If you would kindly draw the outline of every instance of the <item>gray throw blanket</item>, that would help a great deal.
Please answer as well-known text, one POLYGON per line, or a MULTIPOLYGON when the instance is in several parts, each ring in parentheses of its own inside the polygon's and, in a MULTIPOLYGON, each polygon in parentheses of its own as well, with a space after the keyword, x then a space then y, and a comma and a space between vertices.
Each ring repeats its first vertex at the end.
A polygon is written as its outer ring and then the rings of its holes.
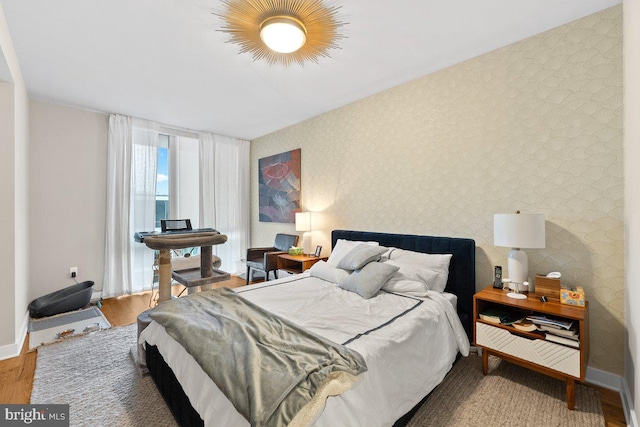
POLYGON ((183 346, 188 353, 195 359, 239 412, 254 426, 286 426, 296 418, 295 424, 304 424, 314 417, 318 411, 318 394, 323 394, 321 406, 328 395, 339 394, 349 388, 357 375, 367 370, 365 362, 359 353, 320 337, 259 307, 228 288, 220 288, 165 302, 159 305, 150 312, 150 317, 164 327, 169 335, 183 346), (332 387, 326 385, 343 374, 351 379, 347 387, 335 392, 322 392, 332 387), (304 416, 305 421, 300 422, 300 411, 315 398, 316 413, 304 416))

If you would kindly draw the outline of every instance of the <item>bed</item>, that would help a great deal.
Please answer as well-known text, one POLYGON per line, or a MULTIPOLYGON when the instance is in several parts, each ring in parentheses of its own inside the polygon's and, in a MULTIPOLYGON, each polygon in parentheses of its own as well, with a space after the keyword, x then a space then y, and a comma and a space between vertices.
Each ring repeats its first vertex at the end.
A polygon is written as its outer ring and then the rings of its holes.
MULTIPOLYGON (((325 408, 313 423, 317 426, 358 425, 404 425, 426 397, 442 380, 457 358, 466 339, 467 347, 471 337, 472 299, 475 289, 475 243, 471 239, 339 230, 332 231, 332 248, 340 241, 376 242, 381 246, 428 254, 451 254, 444 292, 425 298, 382 291, 365 303, 360 296, 340 289, 312 272, 237 289, 241 297, 258 302, 268 310, 296 322, 315 333, 363 354, 369 369, 351 389, 338 396, 327 399, 325 408), (326 307, 308 302, 330 300, 326 307), (284 303, 278 293, 290 295, 284 303), (326 326, 336 319, 340 327, 326 326), (423 327, 426 318, 433 326, 423 327), (355 315, 361 308, 366 315, 355 315), (451 311, 456 319, 447 318, 451 311)), ((159 324, 152 322, 140 338, 146 342, 148 367, 153 380, 181 426, 249 425, 202 370, 184 348, 169 336, 159 324)))

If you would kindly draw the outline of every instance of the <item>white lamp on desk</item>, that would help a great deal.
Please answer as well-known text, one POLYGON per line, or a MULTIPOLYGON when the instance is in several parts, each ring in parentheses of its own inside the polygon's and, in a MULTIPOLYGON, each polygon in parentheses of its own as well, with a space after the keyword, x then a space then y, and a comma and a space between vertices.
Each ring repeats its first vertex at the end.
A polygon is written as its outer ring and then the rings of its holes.
POLYGON ((311 248, 312 244, 311 239, 311 235, 310 231, 312 231, 311 222, 311 212, 301 212, 295 214, 295 223, 296 231, 304 231, 303 238, 303 252, 306 256, 311 253, 311 248))
POLYGON ((521 248, 545 248, 545 221, 544 214, 521 214, 519 210, 513 214, 494 214, 494 246, 508 247, 512 248, 508 255, 508 262, 507 266, 509 279, 512 285, 515 286, 515 293, 511 292, 506 295, 512 298, 523 299, 527 296, 518 293, 520 285, 528 281, 528 258, 526 253, 521 248))

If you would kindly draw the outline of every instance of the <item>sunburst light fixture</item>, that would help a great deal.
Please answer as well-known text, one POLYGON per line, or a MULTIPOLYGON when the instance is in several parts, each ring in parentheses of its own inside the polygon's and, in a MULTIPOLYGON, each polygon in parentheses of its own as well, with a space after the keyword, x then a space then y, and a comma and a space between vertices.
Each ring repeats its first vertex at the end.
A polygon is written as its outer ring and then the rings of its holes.
POLYGON ((271 64, 281 63, 287 66, 293 62, 303 65, 307 61, 318 62, 319 57, 329 57, 329 49, 338 48, 336 41, 345 37, 337 31, 346 23, 337 20, 336 15, 341 6, 327 5, 321 0, 221 0, 226 7, 226 11, 217 15, 224 19, 227 24, 220 30, 231 35, 229 42, 241 45, 240 53, 252 53, 254 60, 265 59, 271 64))

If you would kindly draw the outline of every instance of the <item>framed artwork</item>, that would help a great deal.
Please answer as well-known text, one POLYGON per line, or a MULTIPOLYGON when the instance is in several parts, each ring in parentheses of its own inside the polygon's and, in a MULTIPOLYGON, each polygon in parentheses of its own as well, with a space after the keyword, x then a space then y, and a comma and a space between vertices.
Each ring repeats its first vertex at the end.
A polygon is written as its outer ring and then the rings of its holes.
POLYGON ((323 246, 319 245, 316 247, 315 254, 314 252, 315 257, 320 257, 322 249, 322 247, 323 246))
POLYGON ((259 222, 295 223, 295 213, 300 212, 301 174, 301 149, 294 150, 259 159, 259 222))

